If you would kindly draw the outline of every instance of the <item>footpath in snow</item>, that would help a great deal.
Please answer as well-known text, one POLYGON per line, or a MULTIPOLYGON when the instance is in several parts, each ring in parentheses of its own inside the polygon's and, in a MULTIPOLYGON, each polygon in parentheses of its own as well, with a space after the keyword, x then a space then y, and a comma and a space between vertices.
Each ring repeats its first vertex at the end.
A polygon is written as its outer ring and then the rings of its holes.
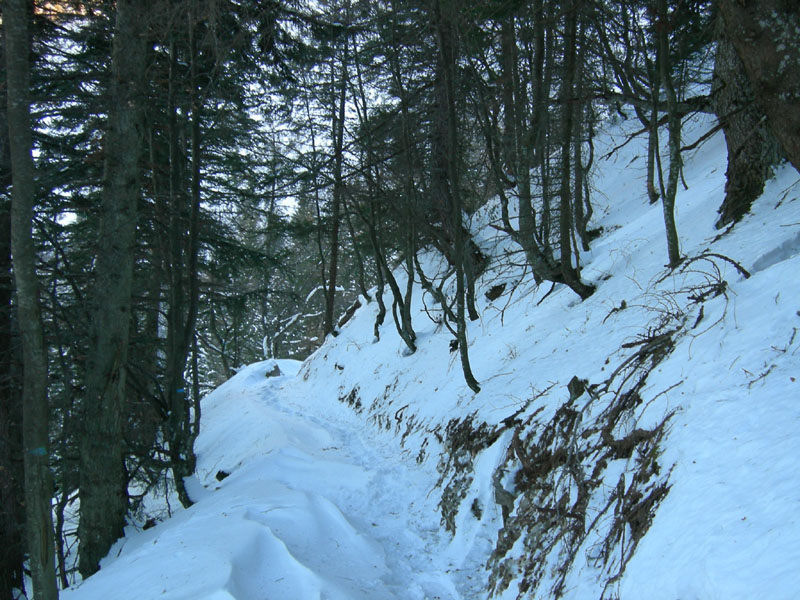
POLYGON ((434 500, 424 504, 431 482, 422 471, 409 470, 397 453, 364 443, 358 433, 366 427, 344 406, 338 416, 327 401, 324 419, 313 414, 314 401, 295 397, 302 389, 293 382, 299 363, 278 360, 283 376, 268 378, 264 375, 275 363, 268 361, 247 367, 203 400, 203 429, 197 441, 198 479, 191 481, 190 492, 196 504, 149 530, 129 533, 108 555, 99 573, 61 596, 67 600, 160 599, 170 600, 359 599, 365 600, 438 598, 445 600, 460 598, 450 577, 467 580, 448 564, 446 553, 439 548, 439 519, 434 500))

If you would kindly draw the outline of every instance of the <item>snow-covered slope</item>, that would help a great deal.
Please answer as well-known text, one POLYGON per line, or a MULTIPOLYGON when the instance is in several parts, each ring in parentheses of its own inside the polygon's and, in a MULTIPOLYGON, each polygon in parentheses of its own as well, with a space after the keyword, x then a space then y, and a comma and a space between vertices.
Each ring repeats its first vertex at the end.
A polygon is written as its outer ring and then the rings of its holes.
MULTIPOLYGON (((594 222, 605 232, 582 257, 583 277, 597 285, 597 292, 583 303, 564 286, 537 286, 506 252, 515 247, 492 228, 496 207, 479 212, 472 227, 491 263, 479 282, 479 320, 469 324, 470 354, 482 391, 476 395, 465 385, 448 330, 427 315, 437 315, 435 301, 417 289, 412 309, 418 350, 409 356, 389 317, 374 341, 375 302, 368 303, 291 378, 292 363, 282 362, 283 377, 266 379, 267 363, 250 366, 205 399, 194 506, 147 531, 133 532, 115 547, 99 573, 63 596, 71 600, 142 598, 188 599, 435 598, 564 598, 676 599, 795 598, 800 587, 800 482, 793 467, 800 447, 800 187, 796 171, 782 166, 746 219, 724 235, 712 228, 724 189, 725 145, 719 133, 685 157, 685 188, 677 196, 677 221, 685 263, 673 273, 667 270, 661 208, 645 201, 643 140, 634 140, 608 156, 624 139, 624 124, 598 138, 594 222), (503 281, 507 285, 501 297, 489 301, 483 292, 503 281)), ((686 128, 687 143, 701 136, 710 124, 698 119, 686 128)), ((428 255, 424 266, 433 276, 438 258, 428 255)))

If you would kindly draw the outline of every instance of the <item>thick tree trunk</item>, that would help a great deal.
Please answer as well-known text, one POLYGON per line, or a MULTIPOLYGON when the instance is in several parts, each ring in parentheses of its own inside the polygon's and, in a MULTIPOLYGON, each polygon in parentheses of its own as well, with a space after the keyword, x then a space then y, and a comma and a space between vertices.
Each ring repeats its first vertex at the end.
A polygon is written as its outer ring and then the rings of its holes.
POLYGON ((726 175, 725 198, 719 210, 720 215, 715 227, 719 228, 738 221, 749 211, 752 204, 761 194, 771 166, 777 162, 779 149, 776 141, 769 131, 763 111, 756 101, 743 65, 720 20, 717 26, 717 45, 712 92, 714 108, 723 128, 728 152, 728 165, 726 175))
MULTIPOLYGON (((11 600, 13 589, 23 589, 22 567, 23 563, 24 493, 24 473, 20 461, 11 458, 22 456, 22 384, 18 367, 19 359, 19 338, 15 331, 12 301, 14 287, 11 254, 11 204, 10 200, 11 170, 5 93, 0 102, 0 188, 2 195, 0 202, 0 471, 3 475, 0 479, 0 600, 11 600)), ((0 47, 5 64, 4 41, 0 47)))
POLYGON ((80 572, 85 578, 94 573, 115 540, 122 535, 127 507, 127 478, 124 462, 123 422, 127 357, 131 307, 131 297, 137 203, 140 195, 139 166, 143 137, 142 107, 147 48, 145 27, 150 2, 143 0, 118 0, 115 32, 112 49, 112 73, 106 135, 101 227, 95 272, 95 283, 87 374, 84 427, 80 443, 80 513, 79 532, 80 572))
MULTIPOLYGON (((0 557, 0 600, 11 600, 13 589, 22 589, 23 579, 22 575, 23 555, 24 500, 23 469, 16 457, 22 456, 22 404, 21 383, 17 367, 19 339, 14 330, 14 322, 12 314, 13 275, 11 265, 11 202, 0 201, 0 282, 0 475, 0 557)), ((0 149, 2 153, 0 167, 10 174, 6 140, 0 149)), ((5 105, 1 110, 5 115, 5 105)))
POLYGON ((800 3, 794 0, 720 0, 718 5, 724 20, 726 33, 741 59, 757 103, 766 114, 768 126, 793 166, 800 172, 800 33, 800 3))
POLYGON ((52 511, 52 477, 49 467, 49 451, 47 383, 48 376, 36 268, 36 252, 32 235, 33 212, 35 193, 35 169, 32 154, 32 136, 29 94, 29 56, 28 17, 29 3, 24 0, 9 0, 3 4, 3 16, 6 38, 6 52, 9 142, 13 181, 11 219, 11 242, 16 286, 19 327, 22 340, 24 377, 23 416, 24 477, 28 560, 35 595, 38 600, 51 600, 57 598, 52 511))

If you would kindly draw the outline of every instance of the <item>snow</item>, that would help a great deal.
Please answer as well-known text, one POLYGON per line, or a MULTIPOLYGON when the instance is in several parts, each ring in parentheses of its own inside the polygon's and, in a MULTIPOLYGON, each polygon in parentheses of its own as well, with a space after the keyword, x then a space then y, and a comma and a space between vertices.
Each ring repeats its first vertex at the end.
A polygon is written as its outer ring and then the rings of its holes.
MULTIPOLYGON (((598 288, 584 303, 563 286, 536 288, 529 274, 510 266, 503 250, 516 247, 487 224, 498 217, 496 206, 478 212, 471 225, 480 245, 493 259, 479 286, 479 320, 469 324, 470 358, 482 391, 475 395, 464 383, 457 355, 449 351, 450 334, 425 315, 435 302, 417 289, 412 306, 418 351, 409 356, 390 319, 382 326, 380 343, 372 340, 376 305, 365 301, 348 324, 303 364, 278 359, 281 376, 265 378, 274 360, 248 366, 204 399, 202 430, 197 442, 198 474, 188 483, 195 505, 143 532, 132 526, 102 564, 102 571, 62 595, 68 600, 143 599, 249 600, 274 599, 469 599, 486 597, 491 573, 485 568, 503 527, 502 490, 509 494, 512 520, 523 508, 512 472, 501 473, 513 436, 509 428, 474 453, 448 454, 448 423, 469 416, 494 428, 514 414, 545 426, 569 396, 566 386, 574 376, 594 384, 602 383, 638 351, 636 343, 658 328, 676 329, 672 350, 649 374, 640 391, 643 401, 612 432, 618 439, 637 428, 651 428, 669 416, 658 462, 669 488, 620 577, 604 588, 617 563, 598 567, 598 552, 614 515, 602 516, 581 543, 564 581, 564 598, 697 599, 795 598, 800 584, 800 481, 795 474, 800 426, 800 188, 797 171, 781 166, 748 216, 724 236, 712 226, 724 194, 725 144, 719 133, 684 157, 687 189, 679 189, 676 213, 682 252, 694 260, 669 274, 661 207, 649 205, 643 188, 645 141, 637 139, 599 161, 594 178, 595 221, 605 232, 582 257, 583 277, 598 288), (444 529, 440 504, 444 489, 459 476, 463 492, 453 516, 454 534, 444 529), (498 281, 520 283, 492 302, 482 294, 498 281), (698 302, 691 295, 723 280, 726 286, 698 302), (727 256, 749 272, 748 279, 730 262, 705 253, 727 256)), ((630 486, 636 456, 609 461, 587 510, 594 516, 620 482, 630 486)), ((520 538, 501 557, 511 569, 507 588, 498 590, 499 598, 518 598, 526 549, 520 538)), ((596 156, 602 157, 623 140, 625 122, 598 136, 596 156)), ((547 553, 547 568, 533 598, 550 598, 558 550, 547 553)), ((584 425, 602 415, 605 397, 593 400, 578 398, 584 425)), ((699 117, 687 125, 684 138, 691 143, 711 126, 699 117)), ((439 259, 431 253, 422 258, 427 273, 434 274, 439 259)))
MULTIPOLYGON (((266 361, 246 367, 204 399, 204 426, 196 445, 198 457, 197 479, 187 483, 195 505, 147 531, 130 532, 103 563, 100 573, 84 582, 78 589, 62 593, 64 598, 252 599, 259 598, 387 599, 402 596, 455 598, 445 577, 429 572, 424 541, 413 534, 408 507, 382 495, 389 486, 418 489, 425 483, 404 468, 404 460, 390 452, 362 444, 353 418, 313 417, 298 389, 292 391, 291 380, 299 365, 296 361, 277 360, 283 376, 266 378, 276 361, 266 361), (231 473, 218 482, 216 473, 231 473)), ((431 531, 437 528, 435 513, 430 509, 431 531)))

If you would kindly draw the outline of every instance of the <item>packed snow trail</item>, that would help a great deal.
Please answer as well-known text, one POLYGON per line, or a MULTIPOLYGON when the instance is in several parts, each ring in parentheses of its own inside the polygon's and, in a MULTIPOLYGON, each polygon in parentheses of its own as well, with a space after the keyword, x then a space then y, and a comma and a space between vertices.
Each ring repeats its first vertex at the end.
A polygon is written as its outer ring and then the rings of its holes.
POLYGON ((188 482, 195 505, 151 529, 131 533, 113 549, 97 574, 63 596, 67 600, 113 599, 218 600, 348 600, 429 599, 454 600, 461 597, 450 575, 466 580, 440 550, 438 515, 433 502, 425 503, 430 486, 429 477, 408 467, 407 460, 386 448, 371 447, 362 441, 356 429, 359 423, 345 406, 337 423, 327 402, 325 423, 306 412, 314 410, 314 401, 295 397, 303 388, 292 383, 298 364, 291 361, 277 361, 288 376, 265 378, 272 361, 247 367, 203 400, 203 427, 196 444, 198 459, 198 478, 188 482))

